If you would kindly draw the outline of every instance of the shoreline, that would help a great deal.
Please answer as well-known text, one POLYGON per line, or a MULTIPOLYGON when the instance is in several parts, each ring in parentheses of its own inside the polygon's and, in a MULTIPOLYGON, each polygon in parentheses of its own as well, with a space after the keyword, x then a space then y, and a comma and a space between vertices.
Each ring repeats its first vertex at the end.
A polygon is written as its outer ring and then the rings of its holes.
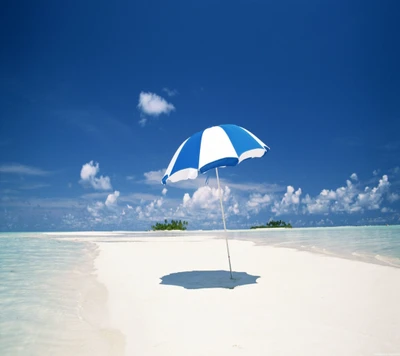
MULTIPOLYGON (((308 237, 310 229, 298 229, 272 228, 270 229, 236 230, 227 230, 229 242, 237 240, 242 241, 251 241, 260 245, 267 245, 282 248, 286 248, 314 253, 321 255, 342 258, 347 260, 360 261, 373 264, 400 268, 400 241, 395 239, 385 243, 382 239, 376 240, 368 238, 368 231, 362 228, 353 230, 359 234, 358 238, 342 239, 341 228, 316 228, 311 241, 308 237), (375 246, 383 246, 378 248, 375 246)), ((99 241, 122 242, 154 241, 166 238, 172 239, 181 238, 187 239, 192 237, 224 239, 224 230, 204 231, 190 231, 153 231, 145 232, 141 231, 135 232, 88 232, 48 233, 42 234, 41 238, 56 238, 61 240, 86 241, 95 242, 99 241)), ((382 232, 382 236, 386 235, 382 232)))
POLYGON ((176 236, 173 240, 169 237, 137 241, 96 241, 100 252, 95 262, 99 281, 106 286, 108 293, 108 305, 111 327, 119 330, 124 334, 126 342, 126 354, 155 355, 176 354, 207 355, 229 355, 237 353, 244 355, 260 355, 269 353, 283 355, 295 354, 300 355, 316 354, 333 355, 370 355, 376 353, 394 353, 400 351, 400 339, 395 330, 400 330, 400 285, 400 269, 327 256, 290 249, 256 245, 250 241, 230 240, 233 271, 241 284, 232 289, 220 288, 226 281, 227 260, 226 251, 222 240, 213 238, 176 236), (258 277, 255 281, 248 276, 258 277))

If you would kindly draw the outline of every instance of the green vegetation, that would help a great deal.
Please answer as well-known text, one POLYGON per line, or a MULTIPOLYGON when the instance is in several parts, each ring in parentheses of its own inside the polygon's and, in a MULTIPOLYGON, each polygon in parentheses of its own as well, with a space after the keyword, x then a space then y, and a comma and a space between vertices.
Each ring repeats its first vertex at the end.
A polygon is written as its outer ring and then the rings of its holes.
POLYGON ((175 220, 171 220, 171 222, 169 224, 166 218, 164 221, 164 223, 157 223, 151 227, 153 231, 166 230, 186 230, 187 228, 188 223, 187 221, 175 220))
POLYGON ((281 220, 277 221, 271 220, 265 225, 256 226, 252 226, 251 229, 266 228, 276 228, 281 227, 288 228, 292 228, 291 224, 290 223, 286 224, 285 222, 281 220))

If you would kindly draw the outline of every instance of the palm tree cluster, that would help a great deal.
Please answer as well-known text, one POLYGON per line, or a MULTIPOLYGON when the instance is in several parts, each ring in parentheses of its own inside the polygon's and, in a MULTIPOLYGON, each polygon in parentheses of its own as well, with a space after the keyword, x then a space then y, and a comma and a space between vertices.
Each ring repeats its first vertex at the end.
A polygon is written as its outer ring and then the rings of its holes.
POLYGON ((289 222, 288 224, 285 222, 281 220, 278 221, 270 220, 266 225, 254 226, 251 227, 251 229, 264 228, 276 228, 281 227, 288 228, 292 228, 291 224, 289 222))
POLYGON ((187 221, 175 220, 171 220, 171 222, 169 224, 166 218, 164 221, 164 223, 157 223, 151 227, 153 231, 168 230, 186 230, 187 228, 188 223, 187 221))
POLYGON ((272 227, 291 227, 291 223, 287 224, 283 221, 282 220, 276 221, 272 220, 267 223, 267 226, 272 227))

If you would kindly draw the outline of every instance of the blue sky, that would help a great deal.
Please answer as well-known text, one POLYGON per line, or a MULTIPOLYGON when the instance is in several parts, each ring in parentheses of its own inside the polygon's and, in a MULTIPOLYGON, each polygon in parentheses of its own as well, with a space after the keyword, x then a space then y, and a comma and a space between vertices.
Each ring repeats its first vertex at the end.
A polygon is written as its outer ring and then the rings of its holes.
POLYGON ((397 14, 400 9, 396 1, 225 1, 79 2, 9 2, 3 6, 0 21, 2 39, 0 62, 0 231, 95 230, 148 230, 153 222, 171 218, 188 220, 191 229, 222 228, 214 173, 189 181, 162 186, 160 180, 175 151, 187 137, 210 126, 229 123, 246 127, 272 148, 268 155, 220 171, 228 220, 228 228, 244 228, 278 218, 299 226, 400 224, 400 87, 398 34, 400 30, 397 14))

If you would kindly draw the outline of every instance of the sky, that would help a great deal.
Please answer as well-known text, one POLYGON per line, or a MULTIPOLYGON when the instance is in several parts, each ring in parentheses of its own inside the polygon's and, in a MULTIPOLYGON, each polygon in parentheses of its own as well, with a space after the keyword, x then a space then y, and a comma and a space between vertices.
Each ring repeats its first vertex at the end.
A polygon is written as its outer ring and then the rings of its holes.
POLYGON ((0 50, 0 231, 150 230, 152 224, 168 219, 187 220, 189 229, 223 229, 215 173, 208 172, 194 180, 162 185, 160 181, 173 155, 183 141, 198 131, 220 124, 236 124, 252 132, 272 149, 263 157, 246 161, 234 167, 220 168, 220 174, 228 229, 243 229, 273 220, 283 220, 297 227, 352 225, 400 224, 400 51, 398 43, 400 4, 396 1, 258 1, 254 0, 220 1, 87 1, 5 1, 0 16, 1 43, 0 50))

